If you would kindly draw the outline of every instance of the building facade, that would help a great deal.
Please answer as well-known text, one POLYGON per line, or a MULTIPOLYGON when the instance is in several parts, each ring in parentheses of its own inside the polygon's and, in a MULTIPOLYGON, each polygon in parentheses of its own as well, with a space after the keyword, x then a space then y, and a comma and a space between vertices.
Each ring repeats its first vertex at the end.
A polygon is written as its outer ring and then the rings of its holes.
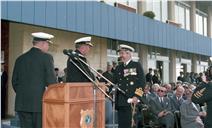
POLYGON ((8 88, 8 115, 14 115, 14 92, 11 85, 11 79, 14 63, 17 57, 31 48, 32 44, 32 40, 31 33, 41 31, 53 34, 56 37, 53 39, 54 45, 50 47, 50 52, 53 56, 55 61, 55 66, 62 70, 66 67, 67 56, 62 53, 63 49, 74 49, 74 40, 84 36, 92 36, 92 42, 94 45, 88 57, 89 62, 92 67, 105 70, 107 63, 112 63, 112 61, 117 61, 118 55, 116 51, 119 44, 126 44, 135 48, 133 59, 142 63, 145 73, 149 68, 158 69, 164 83, 171 82, 175 82, 180 71, 187 72, 195 72, 197 73, 205 71, 210 63, 212 54, 212 2, 194 2, 164 1, 154 2, 150 0, 146 1, 124 1, 117 3, 105 0, 106 1, 17 1, 5 1, 1 2, 2 12, 1 20, 2 30, 2 46, 1 51, 2 59, 5 60, 7 69, 9 75, 8 88), (142 15, 145 11, 153 11, 155 14, 155 19, 151 19, 142 15))

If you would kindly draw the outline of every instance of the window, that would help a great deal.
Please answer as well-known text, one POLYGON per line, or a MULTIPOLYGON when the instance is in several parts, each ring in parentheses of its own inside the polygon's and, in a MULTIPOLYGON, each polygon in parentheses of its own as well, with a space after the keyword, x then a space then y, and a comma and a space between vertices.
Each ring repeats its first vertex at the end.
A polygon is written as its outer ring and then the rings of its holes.
POLYGON ((161 21, 166 22, 167 18, 167 0, 161 1, 149 0, 145 2, 147 3, 146 6, 146 10, 149 11, 153 11, 155 14, 155 19, 161 21))
POLYGON ((176 2, 175 7, 175 20, 176 22, 181 24, 182 25, 181 27, 185 29, 190 30, 190 6, 184 3, 180 2, 176 2))
POLYGON ((196 13, 196 32, 205 36, 207 36, 207 14, 206 14, 203 12, 199 10, 197 10, 196 13))
POLYGON ((100 0, 98 1, 103 1, 108 4, 114 6, 114 5, 116 2, 121 4, 126 5, 135 9, 137 9, 137 1, 135 0, 119 0, 121 1, 117 0, 100 0))

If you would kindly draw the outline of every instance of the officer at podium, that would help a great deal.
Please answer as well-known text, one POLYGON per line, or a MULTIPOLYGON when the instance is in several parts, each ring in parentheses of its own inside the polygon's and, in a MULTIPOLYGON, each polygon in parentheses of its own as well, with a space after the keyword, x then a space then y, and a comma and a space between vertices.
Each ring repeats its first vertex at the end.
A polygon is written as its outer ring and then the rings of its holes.
POLYGON ((79 54, 78 55, 77 57, 71 56, 68 58, 67 63, 67 76, 66 81, 69 82, 90 82, 90 81, 74 64, 69 60, 71 60, 77 64, 86 74, 94 80, 94 75, 90 70, 87 65, 86 65, 77 58, 78 57, 82 60, 87 63, 87 60, 85 56, 87 55, 93 46, 93 44, 91 42, 91 37, 83 37, 78 39, 74 42, 75 44, 75 49, 76 47, 75 53, 79 54))
POLYGON ((145 78, 143 69, 140 63, 132 60, 132 53, 134 52, 134 48, 131 47, 127 45, 122 44, 118 47, 120 47, 118 50, 122 63, 117 66, 114 73, 114 83, 116 83, 121 90, 125 91, 125 94, 121 93, 122 92, 117 91, 116 100, 116 108, 118 112, 118 122, 119 128, 130 128, 133 122, 132 121, 132 113, 131 104, 129 103, 137 104, 138 100, 142 95, 142 89, 145 85, 145 78))
POLYGON ((49 54, 47 52, 49 48, 49 44, 52 44, 51 40, 54 36, 46 33, 40 32, 36 32, 38 33, 32 33, 33 39, 32 44, 33 42, 33 47, 28 51, 17 58, 15 64, 12 77, 12 85, 14 90, 16 94, 15 103, 15 110, 18 114, 20 119, 20 124, 21 128, 42 128, 42 97, 46 87, 51 84, 56 83, 56 76, 54 70, 53 57, 49 54))

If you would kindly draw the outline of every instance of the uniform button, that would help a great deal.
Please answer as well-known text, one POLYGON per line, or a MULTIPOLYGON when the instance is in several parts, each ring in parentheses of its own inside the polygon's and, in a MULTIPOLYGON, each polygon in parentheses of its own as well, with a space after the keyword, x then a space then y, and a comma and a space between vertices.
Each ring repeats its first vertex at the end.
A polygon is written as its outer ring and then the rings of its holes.
POLYGON ((128 84, 125 85, 128 86, 128 84))
POLYGON ((128 89, 124 90, 127 92, 128 92, 128 89))
POLYGON ((129 80, 127 77, 126 80, 129 80))
POLYGON ((132 81, 131 80, 130 85, 134 85, 134 82, 132 81))
POLYGON ((121 78, 120 80, 122 80, 121 78))

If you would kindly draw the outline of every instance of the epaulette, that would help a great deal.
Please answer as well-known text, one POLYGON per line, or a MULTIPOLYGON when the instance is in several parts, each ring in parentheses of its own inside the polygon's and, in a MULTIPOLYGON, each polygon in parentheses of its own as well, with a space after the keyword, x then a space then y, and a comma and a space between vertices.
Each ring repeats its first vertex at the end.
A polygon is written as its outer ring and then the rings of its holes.
POLYGON ((199 98, 203 96, 203 93, 206 89, 206 87, 205 87, 200 90, 194 93, 194 96, 197 98, 199 98))
POLYGON ((141 97, 143 96, 143 92, 142 88, 136 88, 135 94, 141 97))

